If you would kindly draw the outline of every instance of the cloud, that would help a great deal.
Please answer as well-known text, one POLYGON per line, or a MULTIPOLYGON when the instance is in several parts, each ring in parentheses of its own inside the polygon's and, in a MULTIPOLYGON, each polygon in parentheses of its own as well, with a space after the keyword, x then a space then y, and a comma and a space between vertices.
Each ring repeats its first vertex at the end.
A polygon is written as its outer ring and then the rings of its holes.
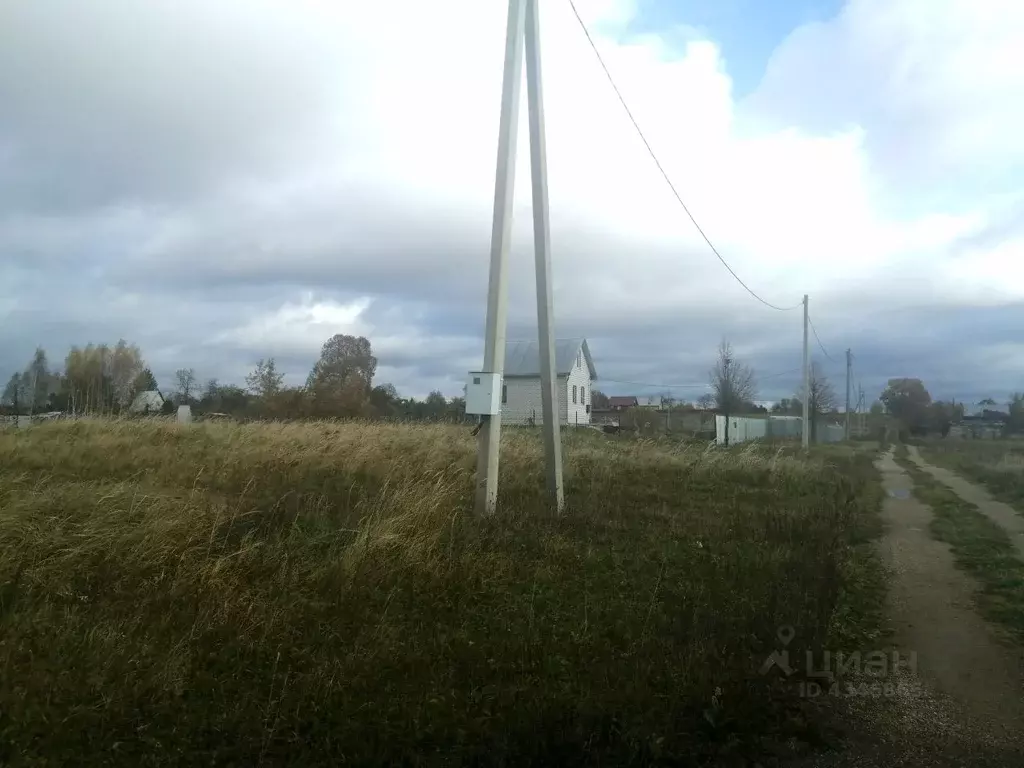
MULTIPOLYGON (((437 387, 455 395, 465 371, 480 364, 505 18, 503 3, 242 2, 161 4, 103 0, 81 7, 40 0, 6 8, 0 30, 0 271, 0 365, 14 369, 38 342, 52 349, 124 336, 139 343, 162 376, 188 364, 205 376, 238 381, 259 357, 276 355, 294 383, 303 381, 324 339, 336 332, 366 333, 380 360, 379 374, 412 395, 437 387)), ((1019 322, 1024 286, 1019 98, 1024 75, 1013 54, 1022 16, 1011 3, 1000 14, 962 2, 851 0, 835 19, 798 28, 777 48, 758 90, 738 102, 719 47, 694 33, 630 34, 642 5, 624 0, 578 3, 616 82, 689 210, 741 278, 770 303, 793 306, 808 292, 817 331, 836 360, 848 345, 865 362, 859 373, 879 388, 890 371, 914 365, 947 396, 1009 390, 1024 372, 1019 364, 977 364, 1011 351, 998 323, 1019 322), (950 346, 948 337, 975 318, 970 345, 950 346)), ((770 376, 800 366, 800 312, 773 312, 754 299, 726 272, 678 204, 612 92, 566 3, 541 7, 556 323, 560 336, 587 336, 605 378, 661 384, 702 383, 722 335, 763 373, 763 397, 792 394, 800 375, 770 376)), ((536 333, 526 103, 521 107, 510 284, 510 337, 536 333)))
POLYGON ((758 92, 751 100, 766 119, 776 125, 802 125, 820 135, 857 126, 863 128, 872 167, 898 195, 912 191, 926 203, 949 202, 957 206, 968 194, 989 194, 1001 188, 1020 189, 1020 174, 1024 161, 1024 148, 1014 138, 1024 130, 1024 103, 1011 95, 1019 92, 1024 78, 1024 67, 1017 52, 1024 29, 1024 7, 1010 0, 999 0, 981 5, 967 0, 949 0, 940 4, 923 0, 849 0, 835 20, 805 26, 795 32, 775 51, 758 92))

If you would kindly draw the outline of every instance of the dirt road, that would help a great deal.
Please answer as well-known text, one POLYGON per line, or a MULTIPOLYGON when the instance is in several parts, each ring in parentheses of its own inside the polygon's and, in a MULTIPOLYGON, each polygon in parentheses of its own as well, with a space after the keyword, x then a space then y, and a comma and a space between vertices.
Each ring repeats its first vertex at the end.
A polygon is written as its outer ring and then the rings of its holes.
POLYGON ((887 531, 879 544, 882 557, 893 573, 886 612, 893 632, 891 643, 902 655, 916 658, 916 668, 889 671, 887 681, 895 685, 896 696, 842 697, 837 703, 838 717, 848 725, 846 747, 837 753, 818 757, 803 765, 834 768, 888 766, 1024 766, 1024 650, 1006 643, 1002 635, 975 612, 972 599, 977 586, 969 576, 956 568, 948 546, 930 537, 931 509, 912 497, 913 481, 894 461, 891 452, 878 461, 887 495, 883 511, 887 531))
POLYGON ((928 464, 922 458, 917 446, 908 446, 909 456, 915 464, 952 490, 964 500, 978 507, 980 511, 1004 529, 1015 544, 1021 556, 1024 556, 1024 515, 1019 514, 1010 506, 993 498, 985 489, 966 480, 950 470, 928 464))

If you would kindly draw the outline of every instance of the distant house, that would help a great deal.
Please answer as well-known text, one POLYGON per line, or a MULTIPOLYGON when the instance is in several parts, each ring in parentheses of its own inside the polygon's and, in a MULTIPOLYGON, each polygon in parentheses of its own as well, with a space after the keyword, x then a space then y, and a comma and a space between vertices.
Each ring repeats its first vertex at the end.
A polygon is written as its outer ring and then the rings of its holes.
POLYGON ((659 395, 654 396, 640 396, 636 398, 638 407, 645 408, 661 409, 663 406, 663 398, 659 395))
POLYGON ((129 408, 129 413, 139 415, 148 413, 155 414, 159 414, 165 400, 157 390, 151 390, 138 393, 129 408))
POLYGON ((967 421, 1003 423, 1009 420, 1009 407, 996 404, 980 404, 975 406, 965 406, 964 411, 964 420, 967 421))
POLYGON ((639 406, 638 405, 638 398, 634 396, 610 396, 608 406, 610 410, 623 410, 639 406))
POLYGON ((1008 407, 990 403, 980 403, 976 405, 965 405, 964 414, 960 422, 952 427, 949 434, 954 437, 965 437, 994 439, 1003 435, 1010 418, 1008 407))
MULTIPOLYGON (((506 344, 504 378, 502 394, 502 423, 516 425, 541 424, 543 419, 541 392, 539 343, 535 341, 511 341, 506 344)), ((555 340, 555 372, 557 377, 558 415, 561 424, 576 425, 590 425, 592 384, 598 377, 586 339, 555 340)))

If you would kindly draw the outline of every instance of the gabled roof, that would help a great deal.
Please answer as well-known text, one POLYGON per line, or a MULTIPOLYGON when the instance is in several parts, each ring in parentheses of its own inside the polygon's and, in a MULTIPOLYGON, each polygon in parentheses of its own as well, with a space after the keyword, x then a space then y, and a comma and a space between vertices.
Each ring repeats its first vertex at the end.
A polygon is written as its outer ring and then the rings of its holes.
POLYGON ((158 391, 154 390, 139 392, 135 398, 129 409, 132 412, 140 412, 145 411, 147 405, 150 410, 159 410, 162 406, 164 399, 158 391))
MULTIPOLYGON (((505 348, 504 377, 540 377, 539 358, 539 341, 507 341, 505 348)), ((585 362, 590 372, 591 379, 597 379, 597 374, 586 339, 561 339, 555 341, 555 363, 556 375, 564 376, 570 373, 581 350, 585 362)))

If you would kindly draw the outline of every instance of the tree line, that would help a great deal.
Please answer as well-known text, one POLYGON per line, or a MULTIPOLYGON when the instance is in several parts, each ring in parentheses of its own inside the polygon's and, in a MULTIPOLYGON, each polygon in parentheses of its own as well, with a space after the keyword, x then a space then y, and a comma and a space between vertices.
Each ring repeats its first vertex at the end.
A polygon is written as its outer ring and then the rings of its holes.
MULTIPOLYGON (((140 393, 158 391, 162 404, 157 407, 165 413, 173 413, 179 405, 189 405, 199 414, 223 414, 238 418, 275 418, 284 419, 353 417, 368 418, 449 421, 465 419, 464 397, 447 398, 439 391, 434 391, 422 400, 402 397, 391 383, 373 384, 378 362, 366 337, 337 334, 326 341, 303 386, 286 386, 284 374, 273 357, 259 360, 242 384, 221 384, 215 377, 202 381, 194 368, 177 369, 171 387, 161 391, 138 346, 121 339, 114 345, 90 343, 84 347, 72 346, 60 367, 52 365, 45 350, 39 347, 24 370, 14 373, 5 386, 0 402, 7 413, 28 415, 56 411, 72 414, 117 415, 133 412, 131 407, 140 393)), ((152 413, 152 406, 135 409, 152 413)))

